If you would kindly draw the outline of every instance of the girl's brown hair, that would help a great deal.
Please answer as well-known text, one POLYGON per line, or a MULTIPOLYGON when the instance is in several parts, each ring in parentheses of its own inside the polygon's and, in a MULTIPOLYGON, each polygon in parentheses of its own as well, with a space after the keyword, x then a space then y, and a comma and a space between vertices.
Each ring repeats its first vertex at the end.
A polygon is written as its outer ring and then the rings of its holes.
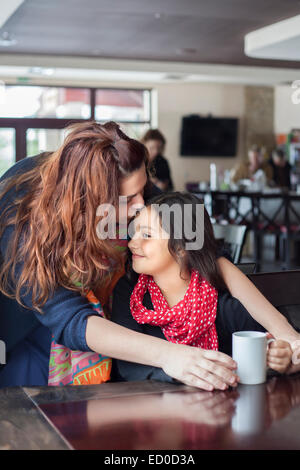
MULTIPOLYGON (((191 240, 186 237, 185 233, 196 233, 197 225, 197 205, 204 202, 199 200, 197 196, 186 192, 167 192, 157 196, 147 201, 145 207, 153 207, 158 213, 162 227, 170 236, 168 243, 168 249, 170 253, 177 261, 182 271, 187 271, 190 273, 195 270, 212 285, 218 290, 225 290, 226 286, 218 266, 217 259, 220 254, 220 248, 214 236, 213 228, 207 211, 204 207, 204 243, 202 249, 186 250, 186 244, 195 241, 195 238, 191 240), (172 207, 178 206, 182 209, 178 212, 175 211, 168 221, 165 221, 158 209, 164 206, 172 207), (191 205, 191 217, 185 217, 182 216, 187 205, 191 205), (181 233, 181 238, 176 237, 176 233, 181 233), (184 224, 189 224, 188 231, 184 224), (184 256, 179 256, 179 253, 184 253, 184 256)), ((132 256, 129 251, 127 263, 127 276, 135 283, 139 276, 133 271, 132 264, 132 256)))
POLYGON ((109 203, 116 207, 118 203, 120 179, 141 168, 143 163, 147 166, 147 151, 143 144, 125 135, 114 121, 103 125, 90 121, 71 125, 63 144, 57 151, 40 156, 36 167, 24 173, 5 178, 0 186, 0 206, 3 196, 7 198, 14 194, 14 200, 0 213, 0 240, 6 228, 14 226, 0 268, 0 291, 7 296, 16 299, 23 307, 22 297, 32 289, 32 306, 42 314, 42 307, 58 285, 82 294, 88 289, 96 289, 107 276, 109 271, 122 268, 122 257, 109 241, 99 239, 96 232, 96 210, 100 204, 109 203), (11 280, 14 288, 9 287, 11 280))

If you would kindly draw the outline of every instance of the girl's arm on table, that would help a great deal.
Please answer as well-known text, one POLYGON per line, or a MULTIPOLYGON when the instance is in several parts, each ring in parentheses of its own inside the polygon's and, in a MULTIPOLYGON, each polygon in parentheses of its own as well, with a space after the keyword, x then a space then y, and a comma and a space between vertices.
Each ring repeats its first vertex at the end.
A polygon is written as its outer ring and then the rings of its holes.
POLYGON ((286 318, 267 300, 250 280, 237 267, 224 257, 218 258, 218 263, 221 273, 231 295, 239 300, 255 320, 259 323, 276 338, 285 340, 291 343, 300 339, 300 334, 296 332, 292 326, 288 322, 286 318))
POLYGON ((224 389, 229 385, 236 385, 237 377, 233 370, 236 369, 236 364, 229 356, 217 351, 204 350, 180 344, 175 344, 167 341, 141 332, 141 326, 132 317, 130 309, 130 297, 134 286, 123 276, 115 287, 113 295, 113 304, 112 321, 93 316, 87 319, 86 340, 89 348, 118 360, 124 365, 125 361, 135 363, 130 367, 121 371, 128 378, 134 374, 134 367, 139 377, 152 378, 160 376, 160 380, 170 380, 171 377, 188 385, 199 387, 205 390, 224 389), (158 367, 160 370, 153 369, 158 367))
MULTIPOLYGON (((294 330, 285 317, 269 302, 249 279, 237 267, 224 257, 218 258, 218 263, 221 273, 231 295, 239 300, 255 320, 259 323, 277 339, 282 339, 288 342, 293 346, 293 343, 300 340, 300 334, 294 330)), ((300 370, 300 365, 294 367, 300 370)))

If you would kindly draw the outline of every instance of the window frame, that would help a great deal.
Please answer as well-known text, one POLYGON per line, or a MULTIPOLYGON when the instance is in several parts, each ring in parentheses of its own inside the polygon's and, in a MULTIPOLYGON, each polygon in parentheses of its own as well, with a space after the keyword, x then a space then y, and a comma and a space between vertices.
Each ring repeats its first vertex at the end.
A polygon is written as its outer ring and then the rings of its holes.
MULTIPOLYGON (((85 122, 95 120, 96 96, 97 90, 136 91, 149 91, 149 120, 138 121, 126 120, 118 120, 118 124, 147 124, 151 125, 153 117, 152 114, 152 100, 151 95, 153 88, 110 87, 94 87, 55 85, 53 84, 49 85, 34 83, 29 84, 19 83, 12 84, 7 84, 7 86, 14 87, 20 86, 29 87, 31 86, 49 88, 56 88, 79 89, 89 90, 90 94, 90 101, 91 115, 88 119, 76 118, 4 118, 0 118, 0 128, 15 128, 15 163, 27 157, 27 146, 26 135, 28 129, 52 129, 59 130, 64 128, 73 123, 85 122)), ((97 120, 97 122, 102 123, 106 122, 106 120, 97 120)))

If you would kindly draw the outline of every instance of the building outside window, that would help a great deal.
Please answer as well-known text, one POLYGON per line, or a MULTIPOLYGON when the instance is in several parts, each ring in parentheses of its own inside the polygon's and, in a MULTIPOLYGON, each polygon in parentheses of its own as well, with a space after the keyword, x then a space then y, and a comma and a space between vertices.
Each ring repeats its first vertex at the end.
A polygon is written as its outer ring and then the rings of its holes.
POLYGON ((6 85, 2 94, 0 110, 0 177, 12 165, 17 161, 23 158, 32 156, 44 151, 54 151, 61 145, 65 136, 65 128, 72 122, 80 122, 85 120, 94 119, 98 122, 105 122, 112 120, 119 123, 121 128, 132 138, 140 139, 145 131, 151 127, 151 90, 137 89, 97 89, 91 88, 57 87, 22 85, 6 85))

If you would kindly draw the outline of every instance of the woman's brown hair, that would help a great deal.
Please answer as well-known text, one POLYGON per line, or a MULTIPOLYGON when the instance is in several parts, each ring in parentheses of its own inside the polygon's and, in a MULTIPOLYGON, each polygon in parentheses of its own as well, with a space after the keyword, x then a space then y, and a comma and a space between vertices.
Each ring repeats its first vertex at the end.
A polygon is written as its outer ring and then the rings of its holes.
POLYGON ((0 291, 5 295, 16 300, 26 308, 21 298, 32 289, 32 306, 42 314, 42 307, 58 285, 82 294, 88 289, 95 289, 107 278, 108 272, 121 268, 122 257, 109 241, 99 239, 96 232, 96 211, 99 204, 109 203, 116 207, 118 203, 120 179, 141 168, 143 163, 147 166, 147 151, 143 144, 125 135, 116 123, 110 122, 102 125, 92 121, 71 125, 62 146, 55 152, 42 155, 36 167, 24 173, 5 178, 0 185, 0 206, 3 196, 10 197, 16 190, 18 195, 0 214, 0 240, 7 226, 14 226, 6 253, 2 253, 3 257, 0 269, 0 291), (19 263, 23 268, 18 271, 19 263), (11 280, 14 288, 9 287, 11 280))
POLYGON ((151 140, 160 141, 163 147, 165 146, 166 142, 166 140, 162 133, 157 129, 150 129, 146 131, 141 140, 141 142, 145 144, 147 141, 151 140))

